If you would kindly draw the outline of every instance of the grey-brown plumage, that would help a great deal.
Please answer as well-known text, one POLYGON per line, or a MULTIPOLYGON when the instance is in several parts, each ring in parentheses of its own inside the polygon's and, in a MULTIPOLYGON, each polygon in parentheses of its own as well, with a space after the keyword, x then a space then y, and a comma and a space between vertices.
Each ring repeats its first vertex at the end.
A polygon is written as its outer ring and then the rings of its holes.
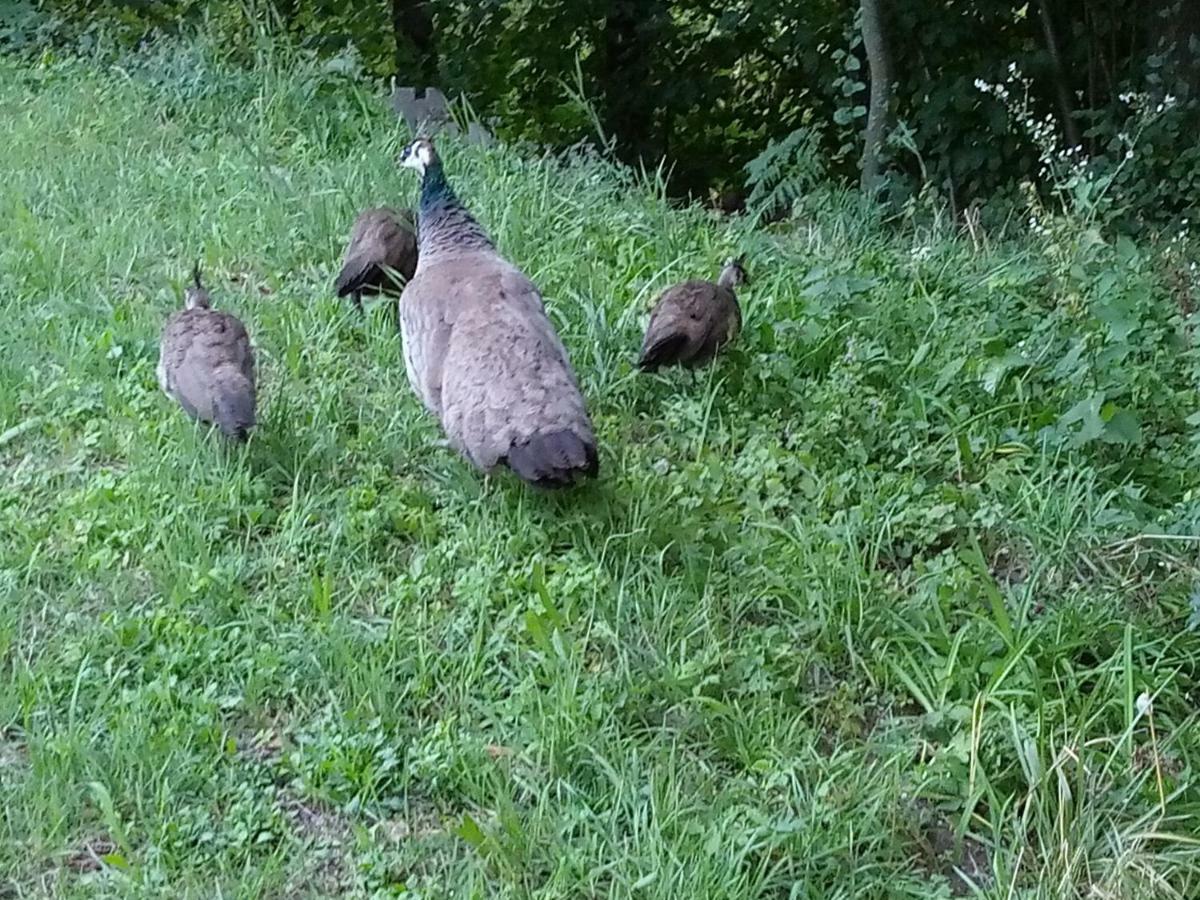
POLYGON ((415 273, 418 251, 412 210, 382 207, 369 209, 359 215, 353 226, 340 272, 335 281, 335 289, 338 297, 352 296, 357 308, 362 309, 362 296, 383 293, 397 295, 415 273))
POLYGON ((596 443, 583 397, 565 350, 544 309, 539 289, 518 269, 499 254, 488 236, 452 193, 432 143, 419 139, 404 150, 399 161, 422 174, 418 265, 414 276, 405 288, 399 306, 407 375, 420 399, 440 421, 452 446, 485 472, 504 464, 526 482, 543 487, 569 486, 581 475, 595 476, 599 470, 596 443))
POLYGON ((645 334, 638 365, 642 370, 653 371, 659 367, 679 364, 697 366, 712 360, 718 351, 737 336, 742 325, 741 312, 734 290, 736 286, 749 283, 741 259, 729 259, 723 266, 718 281, 691 280, 669 287, 657 300, 645 334))
POLYGON ((187 413, 197 419, 214 424, 230 439, 244 441, 256 423, 256 384, 254 355, 246 329, 234 315, 211 309, 209 296, 202 283, 198 264, 193 273, 193 283, 185 291, 185 309, 174 313, 167 322, 162 333, 157 373, 160 386, 167 395, 177 400, 187 413))

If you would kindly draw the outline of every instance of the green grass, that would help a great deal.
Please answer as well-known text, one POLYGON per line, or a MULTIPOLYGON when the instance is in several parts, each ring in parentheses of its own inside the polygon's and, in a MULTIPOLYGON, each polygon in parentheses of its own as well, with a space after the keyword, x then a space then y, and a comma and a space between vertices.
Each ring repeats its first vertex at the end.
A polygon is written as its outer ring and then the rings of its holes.
POLYGON ((539 898, 1194 897, 1200 889, 1199 644, 1189 625, 1197 576, 1197 354, 1186 309, 1152 245, 1095 243, 1083 227, 978 248, 948 226, 874 222, 848 204, 814 203, 810 224, 767 234, 664 203, 661 191, 595 159, 549 162, 530 150, 442 147, 452 178, 502 248, 540 284, 581 378, 602 442, 602 479, 566 496, 531 493, 505 475, 484 481, 448 451, 408 387, 391 310, 376 308, 364 325, 328 290, 352 216, 367 203, 412 201, 417 185, 391 161, 404 136, 372 93, 276 47, 245 72, 219 65, 201 43, 109 68, 78 62, 0 63, 0 789, 0 897, 535 897, 539 898), (155 386, 158 335, 195 257, 205 262, 216 304, 243 317, 259 349, 261 425, 249 447, 231 450, 193 425, 155 386), (710 272, 732 250, 745 250, 751 270, 744 338, 711 370, 646 378, 631 369, 649 301, 672 280, 710 272))

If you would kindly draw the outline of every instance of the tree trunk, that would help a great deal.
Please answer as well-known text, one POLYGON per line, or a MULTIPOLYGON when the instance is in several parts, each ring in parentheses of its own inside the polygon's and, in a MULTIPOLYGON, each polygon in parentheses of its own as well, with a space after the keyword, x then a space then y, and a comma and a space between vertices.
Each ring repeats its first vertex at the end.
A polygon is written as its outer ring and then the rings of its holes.
POLYGON ((438 69, 433 20, 427 0, 392 0, 391 9, 396 71, 400 83, 409 83, 419 91, 437 82, 438 69))
POLYGON ((878 187, 881 175, 881 150, 889 127, 892 87, 892 62, 885 35, 883 4, 885 0, 861 0, 862 35, 868 63, 870 88, 868 114, 861 168, 861 191, 871 195, 878 187))
POLYGON ((1064 136, 1070 148, 1082 146, 1081 135, 1074 114, 1074 106, 1053 21, 1047 0, 1039 0, 1039 6, 1046 46, 1051 61, 1053 77, 1062 119, 1064 136))

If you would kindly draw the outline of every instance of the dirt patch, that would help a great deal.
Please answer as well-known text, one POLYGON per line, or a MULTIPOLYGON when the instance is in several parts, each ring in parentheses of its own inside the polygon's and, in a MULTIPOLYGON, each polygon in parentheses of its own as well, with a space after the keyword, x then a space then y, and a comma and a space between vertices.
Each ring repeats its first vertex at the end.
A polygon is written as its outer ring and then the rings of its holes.
POLYGON ((1138 774, 1145 772, 1161 773, 1165 778, 1178 779, 1184 771, 1184 765, 1177 756, 1167 751, 1156 752, 1154 746, 1148 743, 1137 746, 1132 755, 1132 767, 1134 772, 1138 774))
MULTIPOLYGON (((303 800, 284 789, 279 800, 279 808, 297 836, 308 848, 304 864, 289 882, 285 896, 289 898, 342 896, 354 888, 356 881, 356 868, 353 853, 359 842, 352 818, 318 801, 303 800)), ((370 826, 370 841, 376 845, 399 845, 411 841, 422 841, 446 836, 449 832, 434 805, 422 802, 411 802, 405 814, 378 820, 370 826)))
POLYGON ((973 894, 976 886, 984 886, 991 881, 991 869, 989 855, 985 846, 969 836, 963 838, 961 845, 956 841, 954 831, 943 823, 931 825, 924 830, 924 842, 928 855, 927 862, 931 870, 938 872, 946 878, 953 896, 968 896, 973 894))
POLYGON ((280 810, 298 833, 317 844, 329 846, 340 846, 352 837, 351 821, 340 813, 320 803, 305 801, 286 795, 280 801, 280 810))
POLYGON ((310 848, 304 864, 289 882, 286 897, 322 896, 341 896, 353 886, 354 868, 350 850, 353 843, 353 832, 350 820, 340 813, 320 803, 305 801, 285 793, 279 802, 280 809, 296 833, 310 848))
POLYGON ((1027 581, 1031 569, 1028 550, 1012 544, 1001 544, 992 551, 989 560, 989 571, 993 578, 1002 589, 1019 586, 1027 581))
MULTIPOLYGON (((280 802, 280 809, 298 834, 320 846, 339 847, 350 844, 354 839, 352 820, 347 816, 319 802, 305 801, 286 794, 280 802)), ((431 805, 417 803, 410 806, 405 815, 381 819, 372 826, 372 833, 388 843, 399 843, 407 840, 433 837, 444 833, 441 817, 431 805)))
POLYGON ((422 840, 446 834, 441 818, 432 807, 413 806, 404 817, 394 817, 383 820, 376 826, 375 833, 382 839, 390 843, 400 843, 411 840, 422 840))
POLYGON ((1147 535, 1137 535, 1080 553, 1078 578, 1082 582, 1099 580, 1115 585, 1128 599, 1130 607, 1141 612, 1157 607, 1162 590, 1173 584, 1193 585, 1200 571, 1187 552, 1188 545, 1147 535))
POLYGON ((28 753, 24 743, 17 738, 16 734, 10 731, 0 731, 0 774, 9 773, 13 770, 26 768, 28 764, 28 753))
POLYGON ((105 866, 103 858, 118 851, 117 846, 111 839, 104 835, 98 835, 86 839, 69 852, 64 862, 67 869, 80 874, 101 871, 105 866))
POLYGON ((983 843, 968 834, 959 839, 951 822, 945 814, 926 801, 917 800, 914 805, 912 820, 915 827, 914 836, 920 849, 919 865, 931 874, 938 874, 945 878, 953 897, 970 896, 979 888, 986 888, 993 880, 990 858, 987 848, 983 843))

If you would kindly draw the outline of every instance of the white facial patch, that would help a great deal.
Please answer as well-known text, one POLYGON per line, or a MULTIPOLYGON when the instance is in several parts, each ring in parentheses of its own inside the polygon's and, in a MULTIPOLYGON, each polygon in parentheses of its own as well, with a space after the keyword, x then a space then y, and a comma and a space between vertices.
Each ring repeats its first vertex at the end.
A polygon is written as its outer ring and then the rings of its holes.
POLYGON ((433 159, 433 152, 431 144, 424 140, 419 140, 410 145, 402 160, 402 166, 416 170, 422 176, 433 159))

